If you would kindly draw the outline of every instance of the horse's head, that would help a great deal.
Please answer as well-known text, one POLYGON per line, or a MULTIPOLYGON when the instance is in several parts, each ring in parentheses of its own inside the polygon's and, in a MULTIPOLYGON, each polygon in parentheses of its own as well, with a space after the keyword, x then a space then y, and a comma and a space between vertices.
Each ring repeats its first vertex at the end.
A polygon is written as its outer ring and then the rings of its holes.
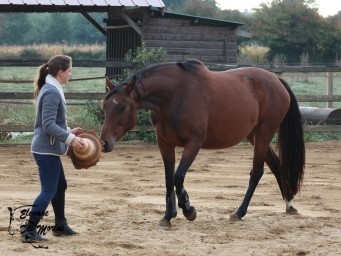
POLYGON ((125 133, 130 130, 136 125, 137 119, 137 110, 136 103, 133 97, 132 92, 135 85, 135 78, 131 79, 128 83, 120 83, 115 85, 106 77, 106 87, 110 90, 106 96, 104 100, 102 105, 105 117, 104 124, 103 123, 100 139, 104 142, 103 151, 105 152, 109 152, 113 150, 115 142, 122 138, 125 133))

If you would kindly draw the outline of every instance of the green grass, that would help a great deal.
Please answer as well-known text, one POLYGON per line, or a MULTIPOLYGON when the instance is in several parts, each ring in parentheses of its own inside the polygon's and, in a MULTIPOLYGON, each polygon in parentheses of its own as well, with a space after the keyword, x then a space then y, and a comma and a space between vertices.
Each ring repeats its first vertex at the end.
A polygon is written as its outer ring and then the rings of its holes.
MULTIPOLYGON (((77 79, 97 77, 103 77, 103 78, 94 80, 76 81, 70 80, 69 84, 63 86, 64 92, 78 92, 82 93, 91 92, 91 93, 98 92, 105 92, 105 82, 104 78, 105 72, 105 68, 88 68, 74 67, 72 71, 72 79, 77 79)), ((36 78, 38 71, 38 67, 0 67, 0 80, 28 80, 32 81, 36 78)), ((1 83, 0 92, 33 92, 33 82, 31 83, 1 83)))
MULTIPOLYGON (((306 77, 308 78, 303 77, 303 74, 296 74, 297 76, 293 73, 285 73, 282 77, 288 82, 295 95, 327 95, 327 82, 326 73, 310 73, 311 77, 306 77)), ((341 95, 341 73, 333 73, 333 95, 341 95)), ((310 107, 320 107, 322 108, 326 107, 326 103, 322 102, 299 102, 299 106, 310 107)), ((341 108, 341 102, 334 102, 333 105, 334 108, 341 108)))

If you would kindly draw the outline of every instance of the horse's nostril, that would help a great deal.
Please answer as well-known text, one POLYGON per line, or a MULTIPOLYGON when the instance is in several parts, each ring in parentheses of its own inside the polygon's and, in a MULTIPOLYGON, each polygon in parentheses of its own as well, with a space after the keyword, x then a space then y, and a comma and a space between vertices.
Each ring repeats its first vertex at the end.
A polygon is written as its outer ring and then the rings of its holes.
POLYGON ((108 152, 108 141, 105 141, 101 140, 102 150, 102 152, 108 152))

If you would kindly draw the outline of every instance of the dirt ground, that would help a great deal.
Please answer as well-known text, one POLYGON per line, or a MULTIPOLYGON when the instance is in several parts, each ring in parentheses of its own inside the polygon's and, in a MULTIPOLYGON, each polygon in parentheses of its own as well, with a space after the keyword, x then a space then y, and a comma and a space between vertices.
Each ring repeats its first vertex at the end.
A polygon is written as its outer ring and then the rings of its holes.
MULTIPOLYGON (((191 200, 191 204, 197 209, 197 219, 192 222, 187 221, 179 209, 170 229, 161 228, 158 224, 165 210, 165 191, 163 165, 157 146, 145 144, 141 142, 120 142, 112 153, 102 154, 99 164, 87 170, 75 170, 67 156, 63 157, 63 161, 68 183, 66 212, 69 224, 81 234, 71 237, 54 237, 50 231, 45 236, 50 241, 38 244, 47 248, 35 248, 30 244, 20 242, 21 209, 14 209, 18 207, 31 204, 40 189, 36 166, 29 150, 29 145, 5 146, 0 144, 0 200, 1 204, 0 219, 0 254, 9 256, 30 255, 153 255, 285 255, 341 255, 341 141, 330 142, 306 143, 307 160, 305 178, 301 193, 295 197, 295 206, 301 215, 284 215, 285 206, 274 177, 267 168, 251 202, 248 212, 243 221, 229 222, 229 216, 240 204, 247 187, 252 157, 252 147, 243 143, 228 149, 212 151, 202 150, 186 176, 185 185, 191 200), (10 212, 7 207, 12 207, 13 218, 9 232, 10 212)), ((53 209, 49 205, 48 214, 40 223, 45 226, 54 225, 53 209)), ((177 149, 179 159, 182 149, 177 149)))

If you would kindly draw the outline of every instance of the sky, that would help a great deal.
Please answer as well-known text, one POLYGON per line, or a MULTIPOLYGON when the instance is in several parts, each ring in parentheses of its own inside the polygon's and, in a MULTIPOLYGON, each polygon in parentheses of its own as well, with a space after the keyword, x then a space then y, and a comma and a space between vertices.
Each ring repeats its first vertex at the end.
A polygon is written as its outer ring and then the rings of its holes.
MULTIPOLYGON (((266 3, 270 2, 271 4, 271 0, 217 0, 215 1, 219 4, 221 9, 240 10, 238 11, 243 12, 246 10, 250 10, 253 8, 257 8, 262 3, 266 3)), ((320 15, 326 17, 328 16, 337 14, 341 9, 341 1, 339 0, 314 0, 317 5, 319 12, 320 15)))

